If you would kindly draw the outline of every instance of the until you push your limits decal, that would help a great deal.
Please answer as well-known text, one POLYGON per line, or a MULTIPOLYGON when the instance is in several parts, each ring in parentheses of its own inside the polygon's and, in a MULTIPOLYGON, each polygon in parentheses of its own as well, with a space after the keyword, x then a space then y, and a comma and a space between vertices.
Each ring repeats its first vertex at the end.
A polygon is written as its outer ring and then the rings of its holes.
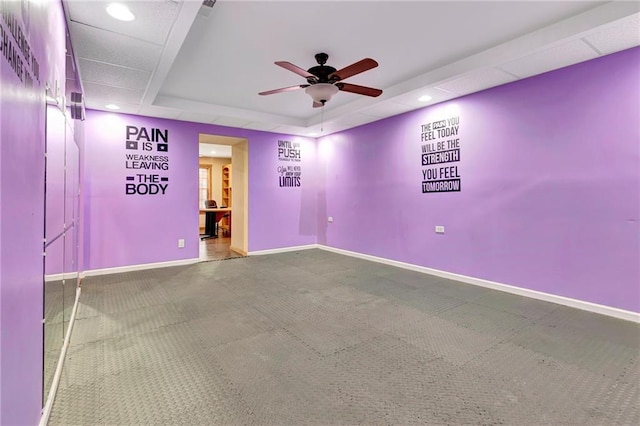
POLYGON ((301 166, 298 164, 301 162, 301 150, 300 143, 283 140, 278 140, 278 160, 281 164, 277 168, 277 172, 279 175, 279 187, 301 187, 301 166), (299 163, 297 164, 283 164, 282 163, 299 163))

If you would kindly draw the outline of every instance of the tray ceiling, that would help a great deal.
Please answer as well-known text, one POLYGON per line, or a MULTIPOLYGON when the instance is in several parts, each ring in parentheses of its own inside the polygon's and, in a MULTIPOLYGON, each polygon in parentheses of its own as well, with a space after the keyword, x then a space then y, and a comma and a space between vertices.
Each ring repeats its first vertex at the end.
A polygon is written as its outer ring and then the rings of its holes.
POLYGON ((123 1, 137 18, 131 22, 116 21, 106 13, 107 1, 65 1, 73 47, 77 58, 88 108, 104 110, 107 104, 117 104, 122 112, 302 135, 318 134, 321 122, 325 134, 355 126, 640 45, 640 4, 636 2, 518 2, 352 1, 216 1, 213 7, 203 6, 201 1, 160 0, 156 1, 123 1), (315 65, 314 53, 329 53, 328 65, 340 68, 366 57, 375 58, 380 66, 346 80, 350 83, 381 88, 384 95, 374 99, 341 91, 325 105, 324 112, 311 108, 311 99, 303 90, 259 97, 260 91, 306 83, 303 78, 274 65, 273 61, 289 61, 305 69, 315 65), (433 97, 428 104, 416 101, 423 93, 433 97))

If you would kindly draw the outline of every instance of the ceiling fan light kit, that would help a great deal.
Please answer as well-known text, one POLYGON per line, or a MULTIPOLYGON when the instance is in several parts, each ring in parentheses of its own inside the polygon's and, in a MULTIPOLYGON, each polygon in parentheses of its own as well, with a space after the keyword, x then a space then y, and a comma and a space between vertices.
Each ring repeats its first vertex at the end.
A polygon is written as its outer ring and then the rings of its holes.
POLYGON ((304 84, 261 92, 258 95, 268 95, 290 91, 305 88, 305 92, 311 96, 313 100, 313 107, 315 108, 324 106, 338 91, 344 91, 367 96, 376 97, 382 94, 382 90, 379 89, 340 82, 345 79, 376 67, 379 66, 377 62, 370 58, 366 58, 339 70, 326 64, 329 56, 325 53, 319 53, 314 56, 318 64, 305 71, 305 70, 289 62, 283 61, 276 61, 275 64, 299 75, 305 78, 308 84, 304 84))
POLYGON ((319 102, 323 104, 328 101, 339 91, 338 87, 332 84, 326 83, 317 83, 312 85, 311 85, 305 89, 305 92, 310 95, 315 102, 319 102))

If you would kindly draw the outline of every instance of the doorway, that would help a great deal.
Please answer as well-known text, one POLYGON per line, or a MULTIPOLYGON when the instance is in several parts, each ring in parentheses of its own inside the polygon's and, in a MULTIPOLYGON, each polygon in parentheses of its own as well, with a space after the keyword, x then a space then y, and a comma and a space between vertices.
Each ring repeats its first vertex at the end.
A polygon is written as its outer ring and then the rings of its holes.
POLYGON ((200 244, 199 257, 201 261, 219 260, 246 256, 248 249, 248 143, 247 139, 207 134, 199 134, 199 224, 200 244))

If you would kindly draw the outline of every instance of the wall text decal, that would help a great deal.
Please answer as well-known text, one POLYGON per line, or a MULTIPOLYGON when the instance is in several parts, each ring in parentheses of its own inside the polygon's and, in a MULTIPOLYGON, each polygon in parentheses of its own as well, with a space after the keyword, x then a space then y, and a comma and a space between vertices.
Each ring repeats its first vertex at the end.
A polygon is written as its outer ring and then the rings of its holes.
MULTIPOLYGON (((0 0, 0 53, 18 78, 27 88, 33 87, 34 83, 40 86, 40 69, 39 62, 34 55, 27 36, 16 15, 20 3, 0 0)), ((22 20, 24 20, 27 14, 22 13, 22 20)))
POLYGON ((301 166, 278 166, 279 180, 279 187, 301 187, 301 166))
MULTIPOLYGON (((285 165, 277 167, 277 172, 279 175, 279 187, 301 187, 301 165, 285 165)), ((300 143, 282 140, 278 140, 278 160, 282 162, 301 162, 301 150, 300 143)))
MULTIPOLYGON (((154 170, 169 171, 169 155, 159 155, 152 152, 168 153, 168 129, 162 130, 155 128, 148 129, 144 127, 126 125, 126 132, 125 149, 129 151, 141 151, 145 153, 125 153, 125 169, 130 170, 154 170)), ((157 174, 136 173, 126 176, 125 195, 165 195, 168 187, 168 177, 157 174)))
POLYGON ((294 161, 298 162, 301 161, 301 152, 300 143, 282 140, 278 140, 278 161, 294 161))
POLYGON ((438 166, 442 164, 460 162, 460 141, 458 137, 459 125, 459 115, 421 125, 421 132, 422 152, 421 156, 422 174, 422 193, 443 192, 459 192, 461 188, 461 179, 457 165, 450 165, 438 166))

